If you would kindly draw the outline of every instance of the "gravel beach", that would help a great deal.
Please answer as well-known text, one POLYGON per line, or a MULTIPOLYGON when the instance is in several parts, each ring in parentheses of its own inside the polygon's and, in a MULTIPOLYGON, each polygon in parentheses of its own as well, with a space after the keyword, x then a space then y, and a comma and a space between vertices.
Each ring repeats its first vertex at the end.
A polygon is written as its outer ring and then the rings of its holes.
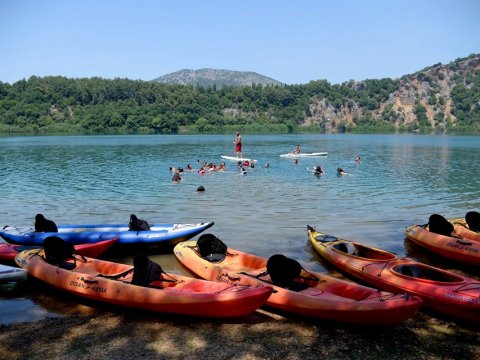
POLYGON ((0 326, 0 359, 196 359, 411 359, 454 359, 459 360, 480 359, 480 332, 475 328, 436 318, 422 312, 405 322, 394 327, 380 328, 350 327, 337 324, 286 317, 262 309, 244 318, 227 321, 215 321, 162 315, 129 310, 117 309, 113 312, 106 311, 95 315, 74 315, 28 323, 22 323, 0 326))

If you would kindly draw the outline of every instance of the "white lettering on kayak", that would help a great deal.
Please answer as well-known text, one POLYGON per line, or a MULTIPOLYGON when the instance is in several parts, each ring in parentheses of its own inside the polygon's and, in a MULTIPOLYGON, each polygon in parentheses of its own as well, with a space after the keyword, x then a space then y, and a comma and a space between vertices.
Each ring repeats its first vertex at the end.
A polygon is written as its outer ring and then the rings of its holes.
POLYGON ((476 298, 468 296, 451 293, 447 293, 445 296, 448 298, 449 298, 460 301, 472 303, 479 303, 480 305, 480 298, 476 298))
POLYGON ((159 238, 167 236, 167 233, 161 233, 159 234, 151 234, 147 235, 148 240, 149 239, 154 238, 159 238))

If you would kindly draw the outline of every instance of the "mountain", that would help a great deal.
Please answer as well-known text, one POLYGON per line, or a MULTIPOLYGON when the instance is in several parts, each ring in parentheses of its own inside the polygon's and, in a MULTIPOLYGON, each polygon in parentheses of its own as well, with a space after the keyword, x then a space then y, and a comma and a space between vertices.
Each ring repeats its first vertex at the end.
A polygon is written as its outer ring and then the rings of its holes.
POLYGON ((251 86, 252 84, 271 85, 282 85, 281 82, 254 72, 213 69, 206 68, 197 70, 185 69, 158 77, 151 81, 161 83, 190 85, 203 87, 214 86, 221 88, 225 86, 251 86))
POLYGON ((421 127, 443 129, 461 126, 470 126, 474 124, 479 129, 480 117, 480 54, 473 54, 465 58, 460 58, 445 65, 439 63, 395 80, 390 79, 368 80, 358 82, 351 81, 338 85, 334 85, 329 89, 335 89, 341 96, 334 99, 325 92, 319 92, 310 98, 309 109, 301 124, 305 126, 313 125, 318 126, 326 132, 340 132, 345 130, 350 131, 359 126, 369 125, 373 127, 387 126, 415 130, 421 127))

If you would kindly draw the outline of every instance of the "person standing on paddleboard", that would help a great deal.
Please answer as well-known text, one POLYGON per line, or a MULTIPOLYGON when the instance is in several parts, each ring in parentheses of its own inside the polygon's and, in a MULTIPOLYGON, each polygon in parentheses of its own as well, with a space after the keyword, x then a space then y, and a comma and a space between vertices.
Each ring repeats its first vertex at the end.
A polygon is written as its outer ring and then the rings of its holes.
POLYGON ((242 146, 241 137, 239 132, 236 132, 235 138, 234 139, 235 149, 237 157, 238 158, 242 158, 242 146))

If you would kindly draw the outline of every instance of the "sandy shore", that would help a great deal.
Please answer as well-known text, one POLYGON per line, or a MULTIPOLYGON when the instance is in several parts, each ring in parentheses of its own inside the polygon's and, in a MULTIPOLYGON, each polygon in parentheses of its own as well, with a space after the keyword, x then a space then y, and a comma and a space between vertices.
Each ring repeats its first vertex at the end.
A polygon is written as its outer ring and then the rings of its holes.
POLYGON ((287 318, 262 309, 245 318, 228 321, 201 320, 132 311, 115 311, 97 315, 79 316, 70 316, 36 322, 0 326, 0 359, 187 359, 393 359, 452 359, 459 360, 480 359, 480 332, 475 328, 464 327, 452 322, 438 319, 422 313, 407 321, 394 327, 370 329, 358 327, 351 327, 319 321, 310 322, 303 319, 287 318))

